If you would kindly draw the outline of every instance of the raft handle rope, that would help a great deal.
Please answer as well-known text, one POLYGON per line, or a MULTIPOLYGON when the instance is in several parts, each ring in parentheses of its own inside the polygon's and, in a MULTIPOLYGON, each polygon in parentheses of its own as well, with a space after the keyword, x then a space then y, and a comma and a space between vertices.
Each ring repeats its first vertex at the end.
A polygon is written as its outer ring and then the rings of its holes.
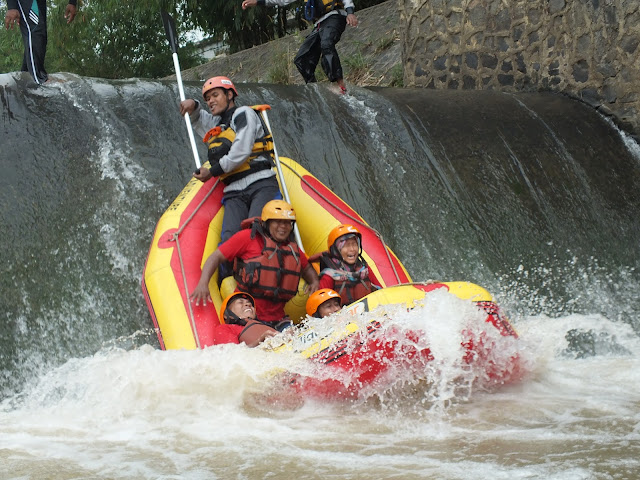
POLYGON ((388 260, 391 265, 394 275, 398 283, 401 283, 401 281, 394 262, 392 258, 388 247, 383 239, 381 234, 375 229, 365 223, 361 220, 356 218, 344 211, 330 200, 324 196, 299 173, 292 166, 285 163, 284 165, 303 182, 316 194, 330 205, 343 214, 355 223, 372 231, 379 238, 383 245, 388 260))
POLYGON ((171 237, 168 241, 175 241, 184 285, 184 290, 187 297, 187 303, 192 330, 196 344, 198 349, 202 349, 197 331, 193 309, 191 303, 188 299, 189 293, 186 277, 185 269, 179 240, 179 236, 209 197, 215 190, 220 180, 217 178, 213 186, 196 207, 192 213, 171 237))

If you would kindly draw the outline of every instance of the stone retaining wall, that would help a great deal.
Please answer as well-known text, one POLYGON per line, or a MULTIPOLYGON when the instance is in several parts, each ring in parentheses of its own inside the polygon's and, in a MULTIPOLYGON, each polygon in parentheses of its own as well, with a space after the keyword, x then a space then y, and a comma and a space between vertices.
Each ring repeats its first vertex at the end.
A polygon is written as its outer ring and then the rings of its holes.
POLYGON ((508 91, 530 91, 549 90, 564 93, 582 100, 610 116, 624 129, 638 138, 640 132, 640 0, 398 0, 401 19, 405 86, 420 86, 439 89, 492 89, 508 91))

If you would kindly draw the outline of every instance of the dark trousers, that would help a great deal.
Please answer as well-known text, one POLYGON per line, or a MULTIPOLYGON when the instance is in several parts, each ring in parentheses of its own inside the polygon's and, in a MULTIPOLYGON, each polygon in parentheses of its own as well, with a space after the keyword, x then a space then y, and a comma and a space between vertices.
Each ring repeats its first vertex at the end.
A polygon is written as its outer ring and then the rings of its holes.
POLYGON ((305 39, 294 59, 294 63, 302 76, 306 83, 316 82, 315 71, 317 64, 320 59, 323 70, 331 83, 343 77, 343 71, 337 51, 335 47, 346 27, 346 17, 341 14, 334 14, 329 16, 315 27, 311 33, 305 39))
POLYGON ((24 47, 24 54, 23 58, 22 71, 28 71, 37 83, 41 84, 47 81, 48 75, 44 67, 47 42, 46 0, 37 0, 38 11, 36 23, 35 12, 29 13, 34 0, 19 0, 18 5, 21 15, 20 26, 24 47))
MULTIPOLYGON (((273 176, 268 178, 256 181, 243 190, 224 194, 222 201, 225 209, 224 213, 221 236, 221 243, 223 243, 240 230, 241 222, 248 218, 257 217, 261 216, 264 205, 271 200, 282 198, 277 179, 273 176)), ((223 279, 232 274, 232 266, 229 262, 225 262, 219 266, 219 283, 223 279)))
POLYGON ((261 216, 262 210, 265 204, 271 200, 278 199, 282 199, 277 180, 275 176, 256 181, 243 190, 233 192, 225 193, 222 201, 225 209, 222 228, 221 239, 221 243, 223 243, 240 230, 241 222, 246 219, 252 217, 261 216))

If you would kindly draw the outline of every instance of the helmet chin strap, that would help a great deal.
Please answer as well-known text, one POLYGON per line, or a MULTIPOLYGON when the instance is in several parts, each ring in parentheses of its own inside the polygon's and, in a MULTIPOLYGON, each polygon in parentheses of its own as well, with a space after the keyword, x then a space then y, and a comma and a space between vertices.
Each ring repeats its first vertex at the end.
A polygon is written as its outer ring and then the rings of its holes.
POLYGON ((242 326, 246 325, 247 321, 246 320, 241 318, 233 312, 228 308, 227 308, 224 315, 226 320, 227 317, 228 319, 232 320, 227 323, 240 325, 242 326))

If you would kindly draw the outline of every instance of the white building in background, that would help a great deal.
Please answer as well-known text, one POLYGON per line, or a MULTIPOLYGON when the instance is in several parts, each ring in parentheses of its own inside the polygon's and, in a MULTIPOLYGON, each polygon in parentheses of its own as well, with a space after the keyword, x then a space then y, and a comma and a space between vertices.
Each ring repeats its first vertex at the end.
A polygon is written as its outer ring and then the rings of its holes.
POLYGON ((196 44, 197 49, 198 53, 202 55, 206 60, 210 60, 214 58, 228 53, 228 45, 224 41, 220 41, 216 39, 212 38, 205 38, 196 44))

